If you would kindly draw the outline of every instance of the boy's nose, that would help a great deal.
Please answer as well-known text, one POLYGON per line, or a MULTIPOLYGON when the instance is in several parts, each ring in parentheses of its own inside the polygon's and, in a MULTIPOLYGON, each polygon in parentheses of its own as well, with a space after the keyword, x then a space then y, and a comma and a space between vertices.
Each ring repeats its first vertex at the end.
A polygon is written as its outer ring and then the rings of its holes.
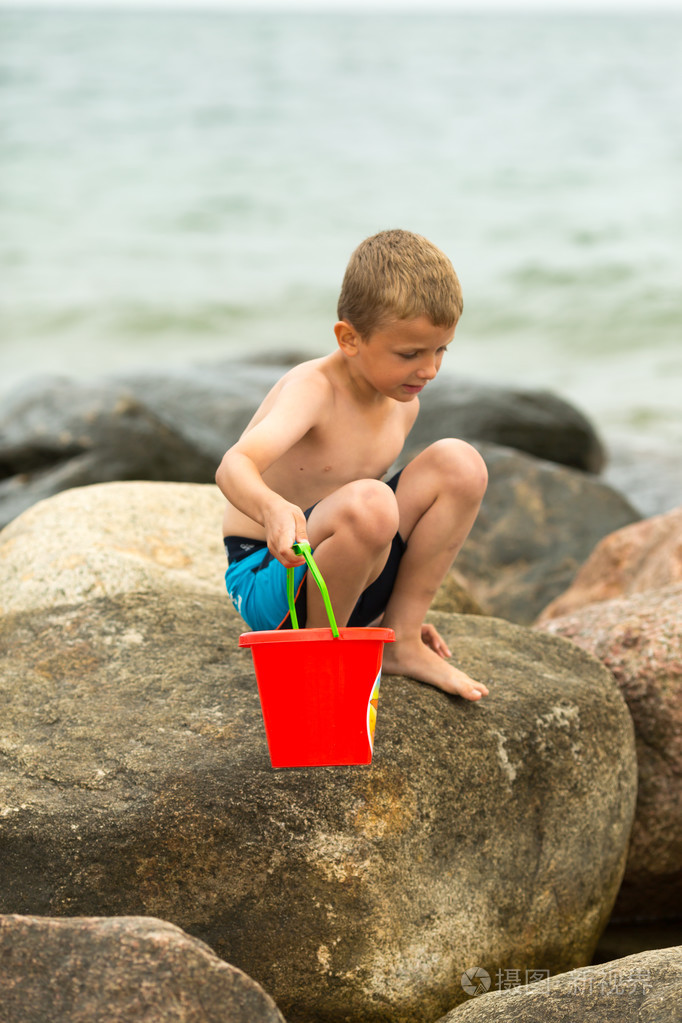
POLYGON ((427 380, 431 380, 435 378, 438 371, 438 367, 435 362, 423 364, 418 371, 418 376, 422 379, 427 380))

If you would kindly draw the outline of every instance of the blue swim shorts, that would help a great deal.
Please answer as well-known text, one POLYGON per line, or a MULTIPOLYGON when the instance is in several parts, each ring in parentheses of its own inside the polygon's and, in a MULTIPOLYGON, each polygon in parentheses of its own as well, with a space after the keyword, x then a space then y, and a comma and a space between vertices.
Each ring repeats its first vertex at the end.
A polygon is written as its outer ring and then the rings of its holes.
MULTIPOLYGON (((224 542, 229 563, 225 578, 228 594, 235 608, 250 628, 257 632, 291 627, 287 596, 287 570, 268 550, 265 541, 245 537, 226 536, 224 542)), ((361 595, 347 624, 352 627, 368 626, 382 614, 390 598, 406 544, 398 532, 394 538, 386 564, 380 575, 361 595)), ((306 585, 307 565, 302 565, 294 569, 295 606, 300 627, 305 627, 307 611, 306 601, 307 595, 306 585)), ((399 473, 386 483, 395 491, 400 477, 399 473)), ((312 511, 310 507, 305 514, 307 518, 312 511)))
MULTIPOLYGON (((225 545, 229 563, 225 578, 228 594, 235 608, 250 628, 256 631, 263 631, 291 627, 287 595, 287 570, 268 550, 265 542, 239 537, 225 537, 225 545)), ((294 582, 297 616, 299 613, 300 591, 305 592, 305 580, 307 565, 294 568, 294 582)), ((299 618, 299 624, 303 626, 303 621, 299 618)))

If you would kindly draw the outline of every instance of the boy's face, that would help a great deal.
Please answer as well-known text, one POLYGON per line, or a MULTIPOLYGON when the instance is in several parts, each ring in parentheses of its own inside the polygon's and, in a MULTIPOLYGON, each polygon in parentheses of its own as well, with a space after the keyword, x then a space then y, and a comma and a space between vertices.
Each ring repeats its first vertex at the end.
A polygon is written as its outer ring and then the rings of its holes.
POLYGON ((430 380, 434 379, 438 372, 445 352, 454 335, 455 327, 435 327, 426 315, 410 320, 393 320, 374 331, 367 340, 357 339, 356 343, 346 349, 339 338, 340 346, 352 360, 350 366, 353 373, 362 377, 375 391, 399 401, 406 402, 413 400, 430 380))

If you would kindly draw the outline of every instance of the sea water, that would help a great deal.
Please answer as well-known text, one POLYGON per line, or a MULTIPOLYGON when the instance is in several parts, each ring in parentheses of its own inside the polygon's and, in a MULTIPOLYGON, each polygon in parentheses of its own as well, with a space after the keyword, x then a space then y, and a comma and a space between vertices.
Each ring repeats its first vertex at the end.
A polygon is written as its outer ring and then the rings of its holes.
POLYGON ((160 368, 281 350, 318 354, 331 350, 338 289, 348 256, 359 240, 385 227, 403 227, 427 235, 449 254, 462 280, 466 309, 442 372, 510 385, 549 388, 578 404, 607 436, 624 436, 675 449, 682 443, 682 17, 673 13, 599 14, 318 14, 179 11, 73 11, 0 11, 0 387, 7 390, 38 369, 88 375, 152 365, 160 368))

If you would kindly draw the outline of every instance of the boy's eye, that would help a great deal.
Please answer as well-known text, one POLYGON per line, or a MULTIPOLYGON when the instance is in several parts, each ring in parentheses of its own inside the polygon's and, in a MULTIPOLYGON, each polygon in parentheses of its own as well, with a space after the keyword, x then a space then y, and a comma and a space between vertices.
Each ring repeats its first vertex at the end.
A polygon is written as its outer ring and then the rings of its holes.
MULTIPOLYGON (((412 360, 419 357, 423 352, 417 351, 412 351, 410 352, 399 352, 397 353, 400 358, 407 360, 412 360)), ((437 349, 435 353, 437 356, 441 356, 447 352, 448 348, 447 346, 442 346, 437 349)))

